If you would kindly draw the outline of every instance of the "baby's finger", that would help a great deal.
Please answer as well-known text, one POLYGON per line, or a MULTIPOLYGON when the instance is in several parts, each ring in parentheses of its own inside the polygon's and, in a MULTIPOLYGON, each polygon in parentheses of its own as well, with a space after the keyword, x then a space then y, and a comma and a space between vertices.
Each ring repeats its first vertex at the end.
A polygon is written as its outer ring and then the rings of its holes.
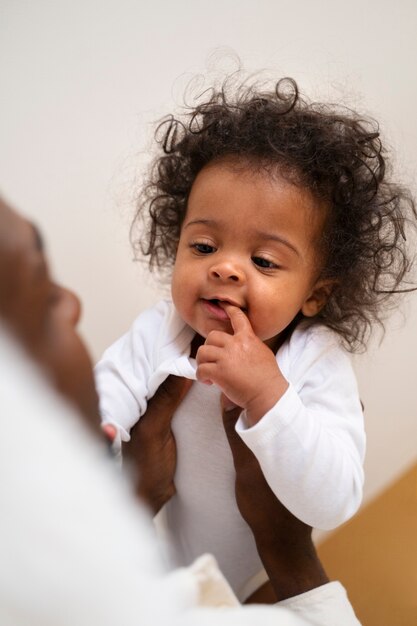
POLYGON ((203 363, 197 367, 196 374, 198 381, 209 385, 214 384, 218 384, 218 366, 214 363, 203 363))
POLYGON ((217 362, 220 355, 221 348, 216 346, 208 345, 202 345, 198 350, 196 356, 197 365, 200 365, 204 363, 211 362, 217 362))
POLYGON ((211 330, 208 334, 204 344, 202 345, 211 345, 219 347, 224 347, 230 339, 231 335, 225 332, 217 330, 211 330))
POLYGON ((245 313, 238 307, 227 303, 224 303, 223 307, 229 317, 233 330, 235 334, 241 332, 253 332, 253 330, 249 320, 245 313))

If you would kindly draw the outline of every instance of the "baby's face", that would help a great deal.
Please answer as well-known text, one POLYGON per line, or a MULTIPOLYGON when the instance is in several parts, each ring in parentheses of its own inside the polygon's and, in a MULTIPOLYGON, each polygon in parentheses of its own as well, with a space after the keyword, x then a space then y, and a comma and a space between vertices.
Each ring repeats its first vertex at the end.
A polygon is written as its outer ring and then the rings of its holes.
POLYGON ((236 305, 246 313, 256 335, 272 347, 279 335, 301 310, 307 316, 314 316, 325 302, 327 286, 320 280, 319 241, 323 228, 326 211, 308 190, 294 185, 279 177, 272 178, 265 173, 253 173, 250 169, 233 167, 232 161, 212 162, 199 173, 193 185, 188 202, 187 212, 182 228, 173 275, 172 290, 173 301, 183 320, 205 339, 211 330, 232 331, 228 317, 221 304, 227 302, 236 305))

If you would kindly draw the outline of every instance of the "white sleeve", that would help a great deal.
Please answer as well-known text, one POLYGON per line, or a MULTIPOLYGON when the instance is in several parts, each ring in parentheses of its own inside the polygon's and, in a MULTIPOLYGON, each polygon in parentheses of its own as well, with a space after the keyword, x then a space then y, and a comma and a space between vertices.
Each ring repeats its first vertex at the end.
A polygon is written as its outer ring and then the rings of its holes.
POLYGON ((313 527, 328 530, 336 527, 351 517, 360 506, 364 479, 363 464, 365 449, 365 435, 362 410, 355 378, 349 357, 342 349, 330 332, 315 332, 296 337, 290 349, 288 358, 294 361, 289 369, 289 388, 271 410, 254 427, 247 427, 244 412, 236 424, 236 431, 258 459, 267 482, 280 501, 299 519, 313 527))
POLYGON ((100 401, 100 412, 103 423, 110 423, 116 426, 118 434, 122 441, 130 441, 129 431, 146 410, 148 393, 148 382, 154 368, 154 358, 160 326, 167 309, 167 301, 161 301, 158 305, 141 313, 135 321, 130 330, 109 347, 105 352, 95 368, 96 385, 100 401))

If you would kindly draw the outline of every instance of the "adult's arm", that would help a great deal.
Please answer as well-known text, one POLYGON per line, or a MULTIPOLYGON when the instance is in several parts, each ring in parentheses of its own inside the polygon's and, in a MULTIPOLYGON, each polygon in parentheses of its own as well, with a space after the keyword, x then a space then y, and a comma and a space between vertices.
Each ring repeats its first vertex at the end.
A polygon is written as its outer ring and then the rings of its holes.
MULTIPOLYGON (((231 410, 223 410, 223 422, 233 457, 236 474, 235 491, 237 504, 241 514, 253 532, 259 554, 270 580, 270 582, 277 602, 315 588, 329 582, 317 555, 312 539, 312 528, 301 521, 289 512, 273 493, 264 477, 257 459, 236 432, 235 425, 241 411, 239 407, 231 410)), ((270 590, 265 587, 265 593, 271 598, 270 590)), ((255 595, 254 600, 259 600, 255 595)))

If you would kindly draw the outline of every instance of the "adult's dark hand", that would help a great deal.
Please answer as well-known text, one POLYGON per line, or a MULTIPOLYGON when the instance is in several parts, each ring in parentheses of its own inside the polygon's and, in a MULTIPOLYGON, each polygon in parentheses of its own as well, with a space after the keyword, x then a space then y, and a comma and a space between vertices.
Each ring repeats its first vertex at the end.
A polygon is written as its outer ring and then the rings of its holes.
POLYGON ((123 446, 123 457, 128 460, 136 475, 136 491, 139 497, 144 500, 155 515, 162 507, 175 493, 174 477, 176 465, 176 446, 171 427, 172 416, 192 385, 192 381, 171 375, 165 381, 159 388, 154 397, 149 401, 147 410, 131 431, 131 441, 123 446))
MULTIPOLYGON (((265 479, 257 459, 235 431, 235 425, 241 411, 239 407, 229 410, 223 409, 223 422, 233 457, 236 474, 235 490, 237 504, 241 514, 253 532, 259 554, 270 580, 270 585, 266 585, 259 593, 255 592, 249 601, 264 602, 272 602, 282 600, 302 593, 326 583, 328 579, 318 558, 312 539, 312 529, 291 514, 275 496, 265 479)), ((223 402, 224 407, 229 403, 223 402)))
MULTIPOLYGON (((328 582, 326 575, 317 556, 311 536, 312 529, 299 520, 286 509, 269 488, 256 458, 234 430, 241 408, 230 410, 223 409, 223 422, 233 457, 236 473, 235 492, 237 504, 241 514, 253 532, 260 557, 270 579, 269 583, 251 597, 249 601, 264 602, 274 602, 297 595, 328 582)), ((147 412, 132 429, 130 442, 124 445, 123 454, 136 472, 136 490, 140 498, 145 500, 155 514, 175 493, 174 477, 176 464, 176 446, 171 427, 172 416, 190 388, 192 381, 170 375, 148 404, 147 412)))

